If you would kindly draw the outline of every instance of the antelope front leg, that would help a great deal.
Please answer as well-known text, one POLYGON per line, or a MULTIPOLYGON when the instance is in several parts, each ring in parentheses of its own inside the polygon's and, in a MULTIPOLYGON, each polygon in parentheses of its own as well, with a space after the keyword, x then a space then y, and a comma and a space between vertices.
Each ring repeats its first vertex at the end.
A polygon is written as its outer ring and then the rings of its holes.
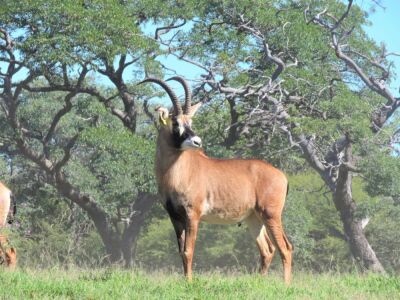
POLYGON ((194 251, 198 228, 199 223, 199 219, 198 215, 188 214, 188 218, 186 227, 185 246, 185 250, 183 254, 184 271, 187 279, 190 283, 192 280, 192 263, 194 251))
POLYGON ((177 221, 175 221, 171 218, 172 223, 177 237, 178 247, 179 255, 181 256, 183 265, 184 267, 185 274, 186 274, 185 261, 184 257, 185 241, 185 225, 177 221))
MULTIPOLYGON (((178 249, 179 253, 182 258, 182 260, 184 256, 185 242, 185 229, 187 222, 187 217, 186 212, 183 206, 179 206, 175 207, 172 203, 172 201, 169 197, 166 201, 166 203, 165 207, 170 217, 170 219, 172 223, 176 234, 178 245, 178 249)), ((184 259, 183 261, 184 266, 185 264, 184 259)))

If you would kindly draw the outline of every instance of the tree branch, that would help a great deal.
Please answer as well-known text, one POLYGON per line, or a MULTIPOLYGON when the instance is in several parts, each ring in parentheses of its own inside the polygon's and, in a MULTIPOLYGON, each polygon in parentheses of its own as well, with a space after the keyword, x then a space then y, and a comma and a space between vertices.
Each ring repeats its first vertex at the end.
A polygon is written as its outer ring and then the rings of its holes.
POLYGON ((175 21, 171 22, 169 26, 161 27, 159 27, 156 29, 154 39, 157 40, 158 40, 161 35, 167 33, 173 29, 175 29, 183 26, 186 24, 186 20, 184 19, 182 23, 175 25, 175 21))
POLYGON ((353 30, 346 30, 341 28, 343 21, 347 18, 352 5, 352 0, 349 1, 347 9, 339 19, 337 19, 333 16, 326 14, 326 10, 324 10, 324 14, 335 20, 335 24, 330 24, 329 21, 323 20, 321 17, 322 13, 320 13, 310 21, 326 29, 330 32, 332 43, 336 56, 346 64, 346 66, 353 70, 356 74, 369 89, 383 97, 387 100, 386 104, 382 105, 378 110, 373 113, 372 118, 373 126, 370 128, 375 132, 379 131, 400 105, 400 100, 394 97, 385 84, 385 81, 388 77, 389 71, 385 69, 382 65, 378 64, 376 60, 372 60, 365 55, 351 50, 353 53, 366 59, 374 66, 379 68, 383 73, 382 78, 378 79, 368 76, 365 72, 350 56, 345 54, 342 50, 342 46, 339 42, 339 37, 348 38, 352 31, 353 30), (342 30, 341 36, 338 30, 339 28, 342 30))

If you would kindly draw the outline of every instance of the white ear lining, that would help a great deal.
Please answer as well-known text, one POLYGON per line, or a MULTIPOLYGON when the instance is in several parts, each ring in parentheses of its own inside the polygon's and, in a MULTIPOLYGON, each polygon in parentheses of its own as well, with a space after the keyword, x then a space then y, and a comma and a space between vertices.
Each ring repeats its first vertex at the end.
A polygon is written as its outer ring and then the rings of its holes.
POLYGON ((159 108, 156 108, 157 113, 158 111, 160 122, 163 123, 165 125, 167 125, 167 122, 169 118, 169 112, 167 108, 161 107, 157 107, 159 108))

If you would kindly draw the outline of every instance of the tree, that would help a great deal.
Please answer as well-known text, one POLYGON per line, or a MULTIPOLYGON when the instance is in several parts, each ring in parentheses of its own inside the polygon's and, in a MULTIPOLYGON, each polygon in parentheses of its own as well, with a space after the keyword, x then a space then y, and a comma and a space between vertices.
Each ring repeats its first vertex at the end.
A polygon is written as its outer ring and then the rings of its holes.
MULTIPOLYGON (((349 0, 348 6, 340 2, 316 1, 311 4, 301 1, 224 1, 207 8, 188 33, 182 32, 175 34, 176 39, 161 41, 176 57, 203 69, 205 73, 197 90, 199 97, 212 98, 204 94, 222 94, 229 105, 233 122, 229 128, 227 138, 230 147, 242 136, 246 135, 248 146, 260 155, 263 146, 270 145, 273 139, 283 148, 298 149, 309 165, 318 173, 332 193, 332 198, 342 222, 345 235, 353 255, 363 268, 379 272, 385 271, 365 236, 363 222, 364 216, 360 216, 352 192, 354 174, 368 174, 367 170, 356 167, 357 163, 364 158, 368 147, 379 139, 381 152, 393 142, 383 136, 383 132, 390 137, 394 136, 393 128, 384 126, 400 105, 400 99, 393 96, 385 84, 392 75, 385 49, 378 47, 366 37, 362 27, 365 22, 365 14, 349 0), (286 135, 287 143, 281 137, 286 135)), ((387 175, 391 180, 386 182, 386 186, 392 182, 393 176, 387 175)))
MULTIPOLYGON (((144 74, 144 69, 161 74, 161 69, 153 59, 161 52, 157 43, 143 33, 143 25, 147 19, 162 19, 169 23, 172 18, 180 19, 181 7, 162 1, 122 1, 36 1, 20 0, 4 4, 0 13, 1 54, 0 59, 5 70, 0 73, 1 83, 2 124, 6 130, 3 137, 2 152, 12 157, 21 156, 33 163, 44 173, 43 181, 54 186, 61 195, 81 207, 93 221, 101 236, 111 261, 118 261, 122 254, 127 265, 131 263, 131 252, 144 217, 156 199, 156 195, 150 193, 149 184, 136 179, 137 186, 130 189, 124 186, 125 194, 119 196, 127 197, 127 191, 135 190, 137 197, 133 204, 126 207, 133 199, 133 195, 121 201, 127 212, 121 214, 119 205, 113 206, 114 212, 107 211, 104 206, 104 195, 93 195, 94 189, 85 181, 74 180, 73 173, 79 174, 82 170, 72 161, 77 157, 81 157, 81 163, 90 157, 83 155, 86 146, 94 147, 98 144, 87 133, 89 127, 95 127, 98 111, 92 111, 93 115, 81 116, 89 122, 63 123, 71 116, 80 116, 79 107, 82 97, 92 97, 121 122, 133 137, 125 134, 122 139, 130 146, 136 147, 139 152, 143 150, 140 146, 148 145, 142 136, 151 136, 145 126, 138 128, 140 104, 145 103, 143 109, 148 112, 147 100, 139 101, 148 91, 132 91, 129 82, 144 74), (30 120, 21 114, 21 107, 34 103, 37 95, 45 98, 52 97, 56 93, 63 98, 57 109, 52 109, 53 115, 34 128, 30 120), (109 85, 104 89, 99 86, 109 85), (135 143, 129 144, 131 138, 135 143), (62 133, 61 126, 66 130, 62 133), (121 232, 121 226, 126 228, 121 232)), ((90 131, 98 139, 105 141, 105 135, 117 136, 103 127, 103 131, 99 129, 90 131)), ((143 169, 152 170, 146 164, 150 159, 145 159, 139 163, 143 169)), ((110 156, 115 155, 113 145, 106 144, 105 148, 110 151, 110 156)), ((108 173, 96 175, 105 181, 109 179, 108 173)), ((160 27, 155 34, 161 34, 167 32, 160 27)), ((120 168, 126 160, 122 159, 118 161, 120 168)), ((95 174, 98 169, 83 174, 95 174)), ((57 107, 54 103, 45 108, 57 107)), ((129 180, 123 180, 126 186, 129 180)))
MULTIPOLYGON (((88 103, 99 103, 124 120, 124 124, 133 134, 136 130, 137 112, 132 96, 126 92, 127 87, 122 78, 122 70, 139 61, 141 53, 147 51, 147 44, 140 44, 138 48, 131 46, 139 42, 137 25, 123 6, 110 1, 82 5, 73 1, 19 1, 4 6, 1 15, 0 31, 1 37, 1 96, 2 152, 11 157, 21 156, 33 163, 43 182, 50 184, 65 198, 81 207, 95 224, 111 261, 116 262, 123 257, 127 265, 131 264, 132 250, 145 216, 156 199, 151 190, 149 182, 144 182, 143 176, 150 180, 149 173, 132 169, 128 174, 126 169, 133 164, 132 159, 127 161, 128 156, 136 153, 136 159, 141 159, 141 167, 151 170, 145 163, 151 163, 151 159, 143 160, 140 154, 149 154, 147 141, 138 136, 133 137, 118 126, 98 122, 104 115, 105 110, 88 103), (103 96, 97 88, 90 88, 90 73, 100 66, 99 71, 105 73, 117 87, 117 96, 121 98, 126 114, 113 106, 114 95, 108 94, 115 91, 105 91, 103 96), (118 166, 110 159, 94 170, 84 163, 102 155, 121 155, 125 158, 117 160, 118 166), (118 193, 111 194, 105 189, 122 178, 124 183, 118 193), (124 197, 107 208, 107 197, 124 197), (136 50, 139 57, 127 61, 128 52, 136 50), (115 70, 109 63, 119 57, 119 67, 115 70), (85 20, 78 29, 76 20, 85 20), (121 173, 114 177, 117 166, 121 173), (109 142, 112 136, 117 143, 109 142), (118 15, 118 20, 112 17, 118 15), (127 184, 137 184, 131 187, 127 184), (96 97, 95 101, 89 97, 96 97)), ((28 163, 20 168, 33 167, 28 163)))
MULTIPOLYGON (((393 96, 384 84, 392 75, 385 51, 366 38, 362 26, 365 22, 365 15, 358 7, 338 1, 255 1, 174 1, 100 1, 77 3, 73 1, 20 1, 4 5, 0 18, 2 71, 1 80, 2 125, 5 129, 1 152, 26 158, 42 171, 44 180, 55 187, 60 193, 81 207, 92 218, 106 245, 119 245, 116 252, 106 247, 113 260, 121 258, 121 241, 128 240, 117 233, 120 225, 112 223, 112 215, 119 215, 116 206, 109 211, 104 207, 103 195, 94 196, 105 173, 100 163, 86 173, 98 176, 98 186, 90 184, 71 180, 81 169, 73 169, 75 158, 82 165, 96 153, 93 149, 100 139, 112 158, 118 151, 122 156, 128 153, 116 145, 107 145, 107 135, 118 127, 96 126, 100 107, 83 114, 78 104, 97 101, 126 128, 137 142, 135 147, 151 135, 140 118, 141 109, 151 118, 148 102, 155 92, 129 84, 149 75, 162 76, 164 70, 171 71, 156 58, 165 53, 204 70, 195 90, 195 97, 216 107, 222 102, 223 119, 217 121, 220 128, 211 126, 219 145, 211 150, 215 154, 225 153, 227 147, 231 155, 267 157, 294 173, 305 168, 304 161, 317 172, 330 192, 343 224, 344 236, 348 241, 354 257, 367 269, 382 271, 382 267, 364 234, 362 221, 366 216, 360 214, 352 194, 353 174, 367 175, 381 183, 379 194, 395 198, 398 192, 396 183, 385 164, 397 164, 385 148, 394 144, 398 134, 397 128, 385 125, 399 106, 399 99, 393 96), (51 116, 38 127, 24 117, 20 108, 34 103, 35 97, 52 97, 57 94, 60 99, 51 116), (69 116, 82 117, 86 122, 72 120, 62 125, 69 116), (383 159, 368 160, 371 149, 383 159), (99 88, 99 78, 108 82, 108 88, 99 88), (154 30, 154 37, 145 26, 150 24, 154 30), (69 130, 59 131, 61 127, 69 130)), ((121 143, 131 138, 124 134, 115 138, 121 143)), ((142 219, 133 214, 129 222, 142 219)), ((151 194, 138 194, 150 198, 151 194)))

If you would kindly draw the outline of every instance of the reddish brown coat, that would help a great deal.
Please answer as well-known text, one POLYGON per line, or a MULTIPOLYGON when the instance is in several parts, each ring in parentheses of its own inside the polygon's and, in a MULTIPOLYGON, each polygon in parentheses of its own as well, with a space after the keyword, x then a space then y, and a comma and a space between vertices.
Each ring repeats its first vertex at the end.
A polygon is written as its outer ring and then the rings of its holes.
MULTIPOLYGON (((186 276, 191 280, 191 265, 198 224, 200 220, 210 223, 223 224, 246 222, 259 247, 262 259, 261 272, 266 273, 273 256, 275 248, 268 235, 269 230, 281 254, 284 267, 284 277, 286 282, 290 283, 291 271, 291 259, 292 247, 283 231, 281 220, 281 216, 287 192, 288 182, 283 172, 264 161, 256 160, 232 159, 215 159, 207 157, 201 150, 197 149, 180 150, 175 148, 171 139, 171 126, 167 124, 160 129, 157 143, 156 166, 156 174, 159 190, 165 207, 170 199, 175 210, 185 210, 188 224, 181 225, 172 219, 175 229, 184 226, 187 227, 177 231, 178 243, 184 243, 179 245, 184 265, 186 276)), ((181 116, 181 122, 190 125, 188 116, 181 116)))
POLYGON ((286 283, 290 283, 291 271, 292 247, 283 230, 281 217, 288 186, 286 177, 281 171, 262 161, 256 160, 221 160, 209 158, 200 149, 202 140, 191 130, 191 119, 202 103, 191 105, 191 94, 189 85, 183 77, 176 76, 169 79, 180 82, 185 90, 185 105, 183 110, 177 96, 165 81, 155 78, 147 78, 139 83, 152 82, 158 84, 168 93, 175 110, 171 116, 166 108, 158 108, 160 127, 157 143, 156 162, 155 169, 159 192, 164 206, 168 212, 176 233, 179 251, 182 257, 185 274, 190 281, 192 277, 192 262, 199 221, 203 220, 212 223, 227 223, 246 222, 249 227, 251 233, 256 240, 261 256, 261 273, 266 274, 275 250, 274 244, 269 237, 270 233, 281 255, 284 271, 284 278, 286 283))
POLYGON ((11 190, 7 188, 4 184, 0 182, 0 263, 4 264, 10 269, 14 269, 16 265, 17 259, 16 252, 15 248, 9 246, 8 238, 4 235, 3 235, 2 231, 5 226, 7 221, 7 217, 9 214, 11 203, 11 190))

